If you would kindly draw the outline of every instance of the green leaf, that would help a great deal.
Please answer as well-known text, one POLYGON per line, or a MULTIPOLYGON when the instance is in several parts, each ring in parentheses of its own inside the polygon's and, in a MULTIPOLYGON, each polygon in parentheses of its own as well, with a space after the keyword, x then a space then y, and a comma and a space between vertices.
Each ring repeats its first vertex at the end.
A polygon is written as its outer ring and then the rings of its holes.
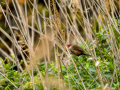
POLYGON ((112 74, 108 73, 109 74, 102 74, 103 77, 112 78, 112 74))

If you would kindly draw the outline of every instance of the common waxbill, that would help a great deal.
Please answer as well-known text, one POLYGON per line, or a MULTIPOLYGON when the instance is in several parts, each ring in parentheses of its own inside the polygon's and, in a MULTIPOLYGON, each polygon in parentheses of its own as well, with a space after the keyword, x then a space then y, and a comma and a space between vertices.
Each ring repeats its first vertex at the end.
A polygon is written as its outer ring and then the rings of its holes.
POLYGON ((85 52, 82 48, 77 45, 73 45, 71 44, 66 47, 70 50, 71 53, 77 56, 84 55, 86 55, 91 56, 89 54, 85 53, 85 52))

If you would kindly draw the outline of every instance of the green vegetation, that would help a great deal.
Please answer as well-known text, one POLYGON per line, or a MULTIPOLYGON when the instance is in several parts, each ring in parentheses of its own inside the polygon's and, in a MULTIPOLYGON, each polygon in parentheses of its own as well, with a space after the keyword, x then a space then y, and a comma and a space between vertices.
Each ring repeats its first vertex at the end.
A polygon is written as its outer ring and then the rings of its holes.
MULTIPOLYGON (((104 32, 100 32, 96 33, 97 41, 98 42, 95 48, 96 56, 97 54, 97 59, 99 62, 99 66, 100 70, 102 73, 103 81, 105 85, 110 81, 112 80, 112 76, 114 71, 115 66, 116 67, 114 63, 116 62, 117 59, 115 58, 112 52, 111 47, 107 41, 106 34, 108 32, 102 31, 104 32), (114 61, 115 59, 115 62, 114 61)), ((15 90, 15 88, 12 84, 13 82, 15 86, 20 87, 20 83, 19 79, 20 77, 23 82, 22 83, 23 90, 31 90, 33 89, 33 85, 31 80, 29 74, 27 74, 26 69, 22 72, 19 72, 13 69, 16 66, 13 60, 13 62, 12 66, 7 58, 6 57, 7 63, 5 64, 3 59, 1 57, 0 60, 2 60, 3 68, 1 66, 0 71, 5 73, 4 75, 0 75, 1 82, 0 80, 1 87, 0 85, 0 90, 15 90), (9 79, 10 81, 6 80, 9 79)), ((82 56, 76 57, 79 61, 90 74, 95 78, 97 82, 94 81, 88 74, 80 65, 73 56, 73 60, 74 60, 77 67, 79 73, 87 89, 89 86, 89 90, 96 90, 96 88, 100 88, 101 86, 98 81, 97 73, 93 62, 92 59, 94 58, 89 59, 89 58, 83 55, 82 56)), ((62 73, 64 80, 64 84, 66 84, 70 83, 70 87, 74 90, 77 90, 76 84, 79 88, 83 88, 82 84, 77 73, 76 72, 74 65, 72 64, 66 66, 65 67, 63 63, 62 68, 62 73), (67 75, 67 72, 69 72, 69 75, 67 75), (74 81, 73 80, 74 77, 74 81), (73 82, 75 81, 75 83, 73 82)), ((48 76, 49 76, 53 77, 57 79, 58 77, 58 67, 56 67, 53 61, 47 63, 48 70, 45 69, 45 64, 44 62, 38 65, 39 67, 39 69, 43 77, 45 77, 47 71, 48 76)), ((43 87, 40 80, 38 72, 34 68, 34 74, 35 88, 38 90, 42 90, 43 88, 43 87)), ((119 86, 120 79, 119 75, 118 66, 115 74, 117 75, 114 77, 112 90, 117 90, 117 89, 119 86)), ((118 33, 113 29, 115 36, 117 44, 118 45, 120 44, 118 36, 118 33)), ((49 87, 52 88, 49 90, 54 90, 58 89, 54 86, 49 87)), ((11 55, 14 61, 15 59, 13 55, 12 55, 11 55)), ((88 47, 93 48, 93 46, 89 44, 90 46, 88 47)), ((82 48, 86 48, 82 45, 79 45, 84 47, 82 48)), ((61 74, 60 77, 62 78, 61 74)), ((21 63, 22 65, 22 60, 21 63)), ((71 60, 70 62, 72 63, 71 60)))
POLYGON ((29 0, 27 1, 21 0, 22 2, 18 0, 14 0, 7 2, 7 0, 2 0, 2 3, 0 3, 0 60, 0 90, 120 90, 120 27, 119 29, 120 23, 118 17, 116 16, 117 10, 117 3, 113 0, 99 0, 99 3, 94 0, 91 1, 87 0, 79 2, 78 0, 64 1, 52 0, 48 0, 48 2, 41 3, 33 0, 29 0), (72 55, 66 47, 69 44, 77 44, 84 49, 86 53, 90 54, 92 56, 87 56, 83 55, 79 56, 72 55))

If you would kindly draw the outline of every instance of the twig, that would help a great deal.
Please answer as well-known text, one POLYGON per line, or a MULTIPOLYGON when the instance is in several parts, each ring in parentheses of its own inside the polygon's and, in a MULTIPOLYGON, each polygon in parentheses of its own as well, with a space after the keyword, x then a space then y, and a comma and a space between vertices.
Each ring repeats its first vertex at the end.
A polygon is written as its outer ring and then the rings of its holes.
MULTIPOLYGON (((70 75, 77 88, 79 90, 80 90, 77 84, 74 80, 72 76, 70 75)), ((71 73, 67 68, 63 62, 62 60, 61 60, 64 66, 68 72, 69 73, 71 73)))
POLYGON ((96 83, 98 83, 92 76, 84 67, 74 55, 73 55, 76 60, 80 65, 91 77, 96 83))
POLYGON ((18 87, 12 82, 3 74, 0 72, 1 75, 6 79, 18 90, 18 87))

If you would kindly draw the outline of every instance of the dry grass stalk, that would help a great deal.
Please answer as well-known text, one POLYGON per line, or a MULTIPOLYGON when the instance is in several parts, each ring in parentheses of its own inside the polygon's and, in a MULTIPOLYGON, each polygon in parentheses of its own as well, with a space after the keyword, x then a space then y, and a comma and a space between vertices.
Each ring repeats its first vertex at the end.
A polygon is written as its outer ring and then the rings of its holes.
POLYGON ((65 34, 64 30, 61 29, 61 23, 58 11, 56 6, 54 0, 51 0, 51 8, 52 6, 54 10, 54 14, 53 17, 55 21, 55 23, 56 23, 59 30, 58 32, 60 32, 60 35, 62 39, 62 42, 64 45, 65 41, 65 34))
MULTIPOLYGON (((119 60, 119 46, 116 45, 116 41, 115 36, 113 33, 112 28, 113 26, 119 35, 120 33, 114 18, 114 13, 116 9, 115 6, 114 2, 111 0, 102 0, 104 3, 101 2, 101 0, 95 0, 90 1, 88 0, 84 0, 88 3, 83 2, 84 4, 82 8, 82 3, 77 0, 72 0, 70 5, 73 5, 72 8, 68 8, 71 10, 70 15, 72 12, 72 16, 74 14, 71 19, 65 7, 58 3, 57 0, 51 0, 51 10, 53 7, 53 11, 51 14, 51 11, 47 8, 51 16, 51 18, 46 18, 45 15, 41 15, 38 11, 36 7, 38 5, 34 2, 33 6, 33 10, 32 15, 33 13, 34 18, 39 17, 39 14, 44 20, 44 28, 45 28, 42 32, 40 24, 41 21, 37 20, 32 20, 32 36, 31 38, 29 34, 28 23, 24 17, 23 7, 19 4, 17 0, 14 2, 13 0, 13 3, 15 10, 17 14, 17 20, 16 18, 16 17, 11 14, 9 7, 7 11, 9 16, 9 11, 10 13, 17 25, 18 30, 20 31, 21 35, 17 33, 16 35, 20 38, 20 41, 17 41, 16 38, 13 38, 4 32, 4 30, 0 29, 4 34, 4 35, 10 39, 13 44, 15 44, 19 51, 22 56, 26 51, 29 52, 29 55, 26 54, 26 55, 30 61, 30 65, 27 67, 29 72, 30 69, 32 73, 32 76, 30 73, 30 76, 32 80, 34 88, 35 89, 33 70, 35 67, 39 74, 44 89, 48 89, 50 85, 57 87, 59 87, 60 90, 63 85, 65 89, 65 90, 68 88, 62 84, 65 82, 61 82, 60 77, 60 73, 57 74, 59 79, 54 79, 54 81, 50 80, 50 77, 46 74, 45 80, 43 77, 40 71, 39 71, 37 63, 43 59, 44 59, 46 68, 46 72, 47 70, 47 60, 49 61, 51 60, 50 56, 51 52, 51 47, 52 49, 54 48, 55 55, 54 56, 58 61, 58 69, 60 65, 60 69, 61 67, 61 63, 63 56, 63 55, 59 53, 63 53, 67 56, 70 56, 70 60, 71 59, 75 69, 79 78, 82 83, 82 85, 86 90, 86 87, 78 70, 77 67, 65 46, 65 42, 69 41, 69 37, 65 38, 65 30, 67 30, 66 32, 70 35, 72 35, 75 41, 84 45, 88 52, 92 54, 93 58, 94 58, 93 63, 97 62, 97 58, 98 56, 96 55, 95 48, 100 46, 96 46, 92 43, 93 45, 92 49, 93 51, 90 50, 87 44, 90 40, 92 41, 97 40, 92 30, 91 20, 89 18, 88 7, 88 5, 93 14, 93 18, 95 18, 97 23, 101 26, 102 30, 105 30, 107 34, 108 42, 107 44, 110 44, 111 49, 114 54, 113 54, 117 61, 119 60), (38 45, 35 46, 35 50, 33 47, 34 47, 34 32, 35 27, 34 24, 38 25, 37 29, 39 30, 40 39, 38 45), (55 1, 58 5, 64 16, 66 21, 66 25, 65 24, 64 27, 66 26, 67 28, 68 29, 62 29, 61 26, 63 25, 61 19, 60 20, 60 15, 58 11, 56 6, 55 1), (78 29, 79 23, 82 27, 86 35, 87 42, 85 41, 78 29), (51 31, 53 36, 48 35, 47 33, 47 29, 48 25, 51 29, 51 31), (108 32, 105 27, 106 25, 110 25, 108 27, 108 32), (24 50, 22 50, 21 52, 22 47, 23 49, 25 47, 29 48, 24 50), (62 51, 60 52, 58 51, 58 47, 62 51), (34 13, 38 14, 34 16, 34 13), (27 37, 28 41, 27 43, 26 39, 27 37), (59 80, 58 84, 57 80, 59 80), (110 21, 109 22, 109 23, 106 22, 110 21), (20 24, 18 24, 19 21, 20 24), (22 51, 24 52, 23 54, 22 51), (51 83, 46 83, 49 82, 51 83)), ((104 85, 103 82, 104 82, 102 78, 102 71, 100 71, 99 65, 95 66, 99 80, 100 84, 101 84, 102 90, 108 88, 108 84, 104 85)), ((114 61, 115 67, 114 69, 113 76, 111 81, 110 88, 112 87, 116 72, 116 68, 117 66, 115 60, 114 61)), ((11 31, 12 35, 15 36, 15 33, 12 32, 13 31, 9 21, 5 14, 4 15, 11 31)), ((71 77, 77 88, 79 89, 79 87, 77 87, 78 83, 76 83, 75 78, 76 77, 71 77)), ((62 80, 63 78, 62 70, 61 68, 62 80)), ((24 62, 26 62, 24 56, 21 58, 24 58, 24 62)), ((66 69, 69 75, 70 71, 66 69)), ((50 7, 48 6, 47 6, 47 2, 45 7, 50 7)), ((65 3, 64 1, 63 4, 65 3)), ((3 10, 2 11, 4 14, 3 10)), ((52 79, 54 78, 53 76, 52 79)))

